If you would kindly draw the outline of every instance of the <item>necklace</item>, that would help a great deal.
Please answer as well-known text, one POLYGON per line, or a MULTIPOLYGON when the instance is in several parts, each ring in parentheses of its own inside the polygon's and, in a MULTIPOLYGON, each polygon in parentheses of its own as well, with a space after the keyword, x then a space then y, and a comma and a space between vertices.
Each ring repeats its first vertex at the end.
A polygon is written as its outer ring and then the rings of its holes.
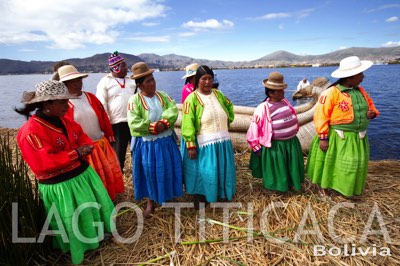
POLYGON ((125 88, 125 78, 123 78, 123 84, 120 83, 117 78, 114 78, 117 83, 119 84, 121 88, 125 88))

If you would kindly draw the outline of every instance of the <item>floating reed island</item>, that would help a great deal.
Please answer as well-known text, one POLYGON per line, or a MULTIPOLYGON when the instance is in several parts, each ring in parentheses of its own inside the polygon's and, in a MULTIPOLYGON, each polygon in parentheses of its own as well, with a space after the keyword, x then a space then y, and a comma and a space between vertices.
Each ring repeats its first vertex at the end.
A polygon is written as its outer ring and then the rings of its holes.
MULTIPOLYGON (((158 206, 152 218, 142 220, 140 209, 145 205, 145 200, 136 202, 133 197, 133 190, 130 158, 126 161, 124 174, 126 191, 117 198, 115 204, 126 203, 133 204, 134 208, 122 208, 116 216, 118 234, 126 240, 132 239, 125 243, 114 238, 102 243, 99 249, 86 253, 84 265, 246 265, 400 265, 400 160, 370 161, 366 189, 361 196, 347 198, 335 193, 329 198, 320 198, 313 185, 306 181, 303 191, 298 193, 292 192, 282 193, 265 190, 261 180, 252 177, 248 165, 250 154, 245 145, 239 146, 235 144, 235 159, 237 170, 237 190, 229 209, 208 205, 201 211, 197 211, 193 208, 182 208, 179 215, 173 208, 158 206)), ((48 254, 32 258, 33 265, 69 265, 70 256, 55 250, 48 254)), ((246 110, 236 116, 236 121, 232 124, 235 143, 244 143, 242 136, 252 110, 246 110)), ((16 129, 0 129, 0 136, 9 135, 14 139, 16 129)), ((305 136, 314 132, 308 128, 309 118, 301 126, 305 136)), ((186 195, 175 200, 179 203, 191 203, 191 197, 186 195)), ((300 114, 311 112, 315 104, 300 114)), ((2 175, 0 180, 7 177, 2 175)))

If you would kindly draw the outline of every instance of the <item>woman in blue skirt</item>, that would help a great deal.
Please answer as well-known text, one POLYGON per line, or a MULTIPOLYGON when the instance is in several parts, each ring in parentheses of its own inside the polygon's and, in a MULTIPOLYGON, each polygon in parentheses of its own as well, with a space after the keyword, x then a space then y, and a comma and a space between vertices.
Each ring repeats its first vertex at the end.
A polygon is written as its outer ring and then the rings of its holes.
POLYGON ((156 202, 160 204, 164 202, 183 195, 182 176, 182 163, 180 153, 174 137, 172 129, 178 116, 178 110, 174 100, 165 93, 161 91, 156 91, 156 82, 153 76, 154 69, 150 69, 143 61, 132 65, 132 78, 141 92, 132 96, 128 103, 128 122, 131 133, 133 137, 131 147, 132 152, 133 176, 135 199, 140 200, 147 197, 147 206, 144 212, 144 217, 149 218, 154 212, 156 202))
POLYGON ((228 131, 229 126, 234 118, 233 104, 218 90, 212 89, 214 74, 212 70, 208 67, 203 65, 197 69, 195 79, 195 91, 187 97, 182 108, 182 122, 181 126, 182 136, 181 153, 183 160, 183 172, 185 188, 187 193, 194 195, 195 203, 195 207, 198 208, 200 202, 215 202, 220 199, 231 201, 235 192, 236 186, 236 175, 233 148, 230 135, 228 131))

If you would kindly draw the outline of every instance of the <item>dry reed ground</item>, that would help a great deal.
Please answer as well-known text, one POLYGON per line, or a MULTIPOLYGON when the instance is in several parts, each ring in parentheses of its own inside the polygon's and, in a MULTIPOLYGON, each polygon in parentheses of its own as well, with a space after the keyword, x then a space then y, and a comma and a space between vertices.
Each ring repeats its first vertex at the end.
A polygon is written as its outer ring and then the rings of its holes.
MULTIPOLYGON (((158 207, 153 217, 140 223, 140 216, 132 209, 121 210, 117 217, 117 228, 120 235, 127 239, 137 234, 139 239, 131 243, 122 243, 114 239, 102 243, 99 249, 87 253, 83 264, 90 265, 267 265, 400 265, 400 161, 370 161, 366 188, 362 196, 346 198, 336 194, 330 198, 320 198, 315 192, 315 188, 307 181, 303 193, 278 193, 264 189, 261 180, 253 178, 248 169, 249 152, 235 154, 237 169, 237 191, 233 201, 241 206, 229 209, 228 221, 224 226, 224 215, 221 208, 205 207, 205 221, 200 221, 201 213, 191 208, 182 209, 180 217, 176 216, 173 208, 158 207), (329 233, 328 222, 329 212, 333 213, 338 203, 349 203, 338 209, 333 219, 334 233, 329 233), (337 235, 342 239, 354 238, 347 245, 350 256, 344 256, 344 245, 336 242, 333 235, 337 235), (315 232, 320 230, 322 237, 311 233, 300 236, 298 243, 294 241, 300 227, 315 232), (326 256, 314 256, 314 245, 321 245, 326 248, 326 256), (204 239, 207 243, 192 243, 200 240, 201 225, 205 227, 204 239), (366 235, 366 241, 360 242, 365 229, 376 230, 366 235), (222 242, 224 228, 228 233, 229 241, 222 242), (336 254, 340 247, 342 254, 337 256, 327 253, 332 246, 331 253, 336 254), (180 224, 180 233, 176 235, 176 223, 180 224), (390 256, 380 256, 380 251, 386 254, 390 248, 390 256), (249 234, 245 229, 253 229, 253 235, 249 234), (369 248, 368 255, 361 254, 369 248), (387 229, 386 239, 383 233, 387 229)), ((145 202, 134 202, 129 158, 126 163, 125 180, 126 192, 119 196, 116 203, 127 202, 134 203, 141 207, 145 202)), ((68 264, 70 260, 69 255, 55 252, 48 257, 48 264, 68 264)), ((15 130, 0 129, 0 135, 8 131, 15 135, 15 130)), ((177 202, 190 202, 190 197, 186 196, 177 202)))

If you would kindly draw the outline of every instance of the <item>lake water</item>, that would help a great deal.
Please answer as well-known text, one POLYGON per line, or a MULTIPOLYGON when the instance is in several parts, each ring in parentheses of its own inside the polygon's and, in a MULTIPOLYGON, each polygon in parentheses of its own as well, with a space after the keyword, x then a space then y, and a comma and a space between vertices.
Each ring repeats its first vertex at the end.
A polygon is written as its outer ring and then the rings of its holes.
MULTIPOLYGON (((362 85, 370 95, 381 114, 378 118, 371 121, 368 131, 371 149, 371 160, 394 159, 400 159, 400 119, 396 117, 399 112, 400 96, 400 65, 376 65, 365 71, 365 78, 362 85)), ((318 77, 326 77, 332 82, 336 81, 329 75, 337 67, 308 67, 306 68, 255 69, 225 70, 216 70, 221 90, 236 105, 256 106, 265 98, 264 89, 261 83, 263 79, 267 77, 270 72, 277 70, 283 74, 288 85, 285 96, 291 101, 291 95, 296 88, 298 83, 305 76, 311 81, 318 77)), ((35 90, 34 85, 39 82, 50 78, 50 75, 41 75, 12 75, 0 76, 0 127, 18 128, 25 122, 24 118, 13 111, 14 106, 21 106, 20 101, 23 90, 31 91, 35 90)), ((181 100, 181 89, 184 82, 181 78, 184 74, 183 70, 175 72, 155 72, 154 74, 157 84, 157 89, 167 92, 178 104, 181 100)), ((102 73, 94 73, 84 80, 84 90, 95 93, 97 82, 106 74, 102 73)))

